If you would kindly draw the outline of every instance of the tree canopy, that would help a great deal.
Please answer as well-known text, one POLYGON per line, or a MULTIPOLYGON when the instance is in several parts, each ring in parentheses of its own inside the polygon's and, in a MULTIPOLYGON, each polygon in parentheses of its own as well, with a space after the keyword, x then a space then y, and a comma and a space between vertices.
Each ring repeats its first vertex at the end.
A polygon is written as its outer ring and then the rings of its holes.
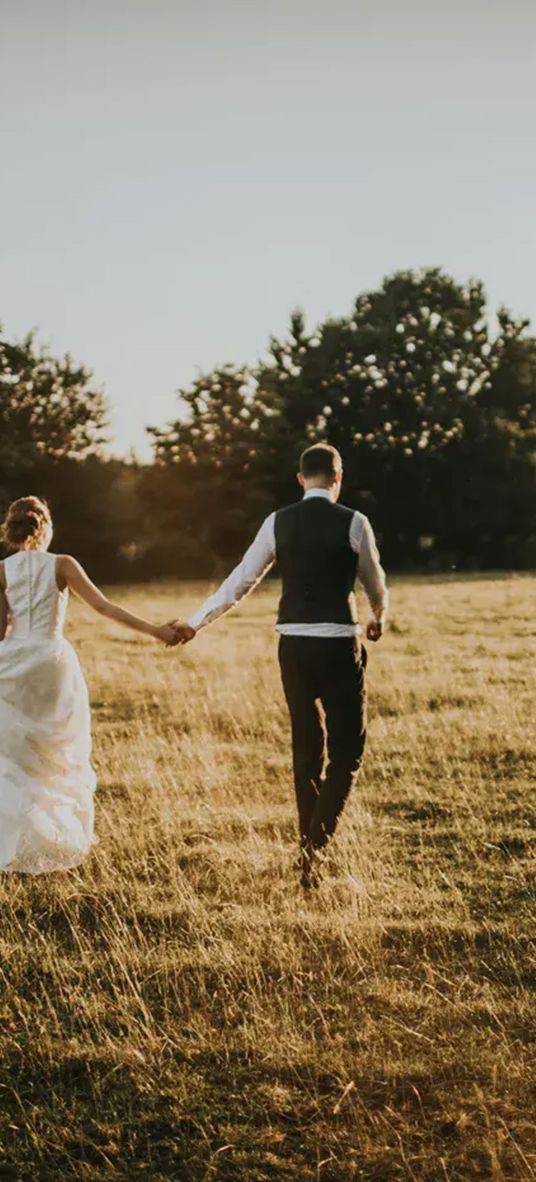
POLYGON ((302 312, 293 313, 287 338, 271 340, 268 355, 253 371, 226 369, 200 378, 190 390, 180 392, 185 414, 166 430, 155 432, 155 459, 173 474, 174 502, 183 529, 199 536, 210 516, 210 545, 222 558, 227 555, 229 523, 234 519, 236 548, 251 534, 263 505, 270 509, 299 495, 293 478, 302 447, 322 439, 340 448, 344 463, 344 498, 371 516, 389 560, 403 566, 430 559, 464 565, 507 565, 525 560, 534 543, 536 412, 536 349, 524 322, 499 309, 496 331, 492 332, 483 286, 475 280, 461 285, 437 268, 421 272, 401 272, 387 278, 380 289, 359 296, 349 317, 327 321, 308 333, 302 312))
POLYGON ((108 577, 218 574, 240 556, 267 512, 300 496, 295 476, 302 448, 323 439, 340 448, 344 464, 343 500, 370 515, 388 567, 524 567, 536 563, 536 341, 529 335, 528 324, 501 308, 492 316, 480 281, 459 283, 439 269, 391 274, 378 289, 359 295, 349 314, 308 329, 303 312, 294 311, 284 338, 271 338, 266 354, 254 367, 220 365, 180 391, 177 419, 165 427, 150 427, 155 463, 148 465, 106 458, 106 404, 88 369, 68 357, 54 358, 29 335, 21 342, 0 342, 0 509, 13 497, 29 491, 49 497, 57 521, 57 544, 73 550, 94 572, 108 577))
POLYGON ((23 341, 12 343, 0 336, 0 464, 2 470, 31 468, 45 457, 50 461, 72 457, 83 458, 95 452, 105 440, 106 411, 103 393, 93 385, 91 371, 75 363, 69 355, 59 359, 52 357, 46 349, 37 347, 34 333, 29 333, 23 341))

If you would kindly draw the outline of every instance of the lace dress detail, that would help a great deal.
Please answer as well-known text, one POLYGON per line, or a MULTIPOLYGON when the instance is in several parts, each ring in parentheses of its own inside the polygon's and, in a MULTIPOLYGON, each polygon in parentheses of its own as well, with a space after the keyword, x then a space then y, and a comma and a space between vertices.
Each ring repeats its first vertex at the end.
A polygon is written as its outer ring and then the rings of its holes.
POLYGON ((0 866, 2 870, 36 874, 76 866, 86 857, 93 843, 95 777, 91 764, 90 712, 87 689, 77 655, 63 634, 69 592, 59 592, 56 580, 56 556, 38 551, 21 551, 4 561, 8 610, 7 636, 0 644, 0 866))

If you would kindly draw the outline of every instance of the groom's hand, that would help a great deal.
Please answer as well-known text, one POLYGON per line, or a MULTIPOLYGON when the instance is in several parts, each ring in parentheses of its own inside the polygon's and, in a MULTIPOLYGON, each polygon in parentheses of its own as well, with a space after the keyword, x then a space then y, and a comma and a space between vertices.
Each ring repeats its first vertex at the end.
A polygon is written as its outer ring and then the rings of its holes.
POLYGON ((180 643, 179 637, 178 637, 174 628, 171 624, 165 624, 155 628, 153 634, 156 638, 165 644, 165 646, 170 648, 175 647, 180 643))
POLYGON ((366 629, 366 636, 368 640, 375 642, 379 640, 383 633, 383 622, 373 618, 369 620, 366 629))
POLYGON ((177 638, 177 643, 181 644, 185 644, 194 639, 196 632, 187 622, 178 619, 170 622, 170 626, 174 631, 177 638))

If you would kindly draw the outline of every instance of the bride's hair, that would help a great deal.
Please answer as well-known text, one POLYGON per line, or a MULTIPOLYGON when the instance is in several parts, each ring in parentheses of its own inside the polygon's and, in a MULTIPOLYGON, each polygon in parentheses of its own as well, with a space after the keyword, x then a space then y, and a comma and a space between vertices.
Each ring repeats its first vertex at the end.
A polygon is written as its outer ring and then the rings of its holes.
POLYGON ((32 549, 37 548, 45 541, 50 530, 52 522, 49 508, 46 502, 35 496, 28 496, 17 499, 9 505, 2 529, 2 535, 8 546, 15 549, 26 544, 32 549))

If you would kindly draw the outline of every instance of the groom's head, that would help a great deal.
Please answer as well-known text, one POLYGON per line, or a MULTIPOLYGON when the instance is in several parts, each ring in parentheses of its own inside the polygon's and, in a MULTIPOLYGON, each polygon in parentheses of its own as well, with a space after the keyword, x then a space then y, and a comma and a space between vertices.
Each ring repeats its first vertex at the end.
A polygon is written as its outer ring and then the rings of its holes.
POLYGON ((337 500, 340 492, 342 477, 342 460, 339 452, 331 445, 320 443, 307 448, 301 455, 298 479, 305 491, 312 488, 321 488, 329 491, 333 500, 337 500))

